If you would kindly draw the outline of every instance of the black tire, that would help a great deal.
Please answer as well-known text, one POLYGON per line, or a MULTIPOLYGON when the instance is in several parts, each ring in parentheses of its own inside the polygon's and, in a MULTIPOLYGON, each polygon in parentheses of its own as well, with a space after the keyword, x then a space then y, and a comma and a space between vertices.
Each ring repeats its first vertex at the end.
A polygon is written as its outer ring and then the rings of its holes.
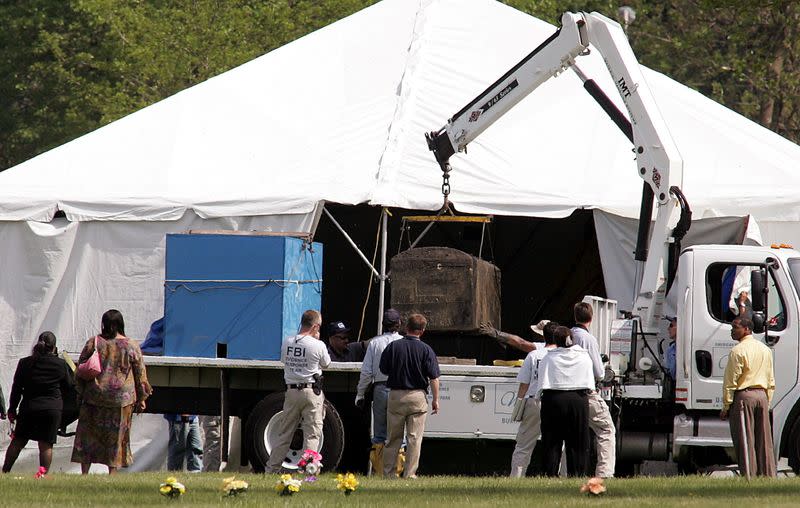
POLYGON ((788 461, 788 464, 796 475, 800 475, 800 417, 793 422, 789 435, 786 449, 788 461))
MULTIPOLYGON (((270 424, 277 415, 282 412, 284 397, 284 392, 270 394, 259 402, 250 413, 245 424, 245 441, 248 451, 248 457, 254 472, 263 472, 269 459, 272 446, 269 442, 268 432, 270 428, 270 424)), ((333 470, 339 465, 344 447, 344 427, 339 414, 329 401, 325 399, 325 417, 323 421, 323 434, 321 440, 321 452, 325 469, 333 470)), ((298 428, 292 441, 292 445, 287 455, 288 460, 284 462, 284 468, 289 470, 296 469, 296 464, 303 452, 302 447, 303 441, 302 430, 298 428)))
POLYGON ((676 459, 678 472, 681 475, 695 475, 699 473, 701 468, 696 459, 696 452, 691 448, 683 448, 680 454, 676 459))

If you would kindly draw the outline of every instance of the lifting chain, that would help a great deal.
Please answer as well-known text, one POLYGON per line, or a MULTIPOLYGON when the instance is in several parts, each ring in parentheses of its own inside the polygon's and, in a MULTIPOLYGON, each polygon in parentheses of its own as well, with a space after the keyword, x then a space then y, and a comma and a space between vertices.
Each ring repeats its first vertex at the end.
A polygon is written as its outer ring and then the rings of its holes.
POLYGON ((449 196, 451 189, 449 181, 449 174, 451 169, 449 162, 443 170, 443 181, 441 189, 443 196, 443 203, 442 210, 449 208, 449 196))

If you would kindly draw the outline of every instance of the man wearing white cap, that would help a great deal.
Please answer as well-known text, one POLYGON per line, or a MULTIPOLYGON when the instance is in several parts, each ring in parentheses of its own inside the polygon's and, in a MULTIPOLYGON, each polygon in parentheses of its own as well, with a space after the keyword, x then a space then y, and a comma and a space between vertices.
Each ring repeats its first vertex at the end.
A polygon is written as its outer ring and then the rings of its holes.
POLYGON ((530 352, 525 359, 517 377, 519 382, 518 399, 515 405, 513 414, 515 421, 520 421, 516 438, 516 445, 512 456, 510 477, 515 478, 524 477, 530 463, 531 457, 537 441, 541 434, 540 401, 535 398, 539 388, 538 365, 540 361, 555 344, 553 333, 558 323, 545 320, 531 327, 536 333, 537 326, 544 338, 545 342, 543 346, 530 352))

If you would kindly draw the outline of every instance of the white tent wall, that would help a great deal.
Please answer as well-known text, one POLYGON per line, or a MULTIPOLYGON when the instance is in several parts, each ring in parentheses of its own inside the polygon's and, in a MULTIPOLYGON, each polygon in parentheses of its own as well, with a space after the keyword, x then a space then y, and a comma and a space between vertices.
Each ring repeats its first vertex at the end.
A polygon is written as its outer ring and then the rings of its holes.
MULTIPOLYGON (((599 210, 594 210, 594 221, 607 297, 618 301, 620 310, 631 310, 634 289, 635 267, 634 253, 636 246, 638 219, 623 217, 599 210)), ((761 245, 762 239, 758 226, 750 216, 743 217, 722 217, 693 220, 690 229, 680 244, 682 248, 698 244, 738 244, 761 245)), ((668 296, 667 307, 667 314, 674 314, 675 307, 668 296)))
POLYGON ((791 245, 795 248, 800 250, 800 223, 793 221, 772 221, 758 220, 758 225, 762 235, 764 245, 777 244, 786 244, 791 245))
POLYGON ((241 230, 310 232, 314 225, 315 214, 292 214, 273 216, 203 219, 188 211, 179 221, 143 221, 131 222, 109 221, 71 222, 59 217, 50 223, 24 222, 0 222, 0 254, 4 268, 0 274, 0 382, 8 391, 18 358, 27 356, 40 333, 48 329, 57 335, 59 350, 80 351, 87 339, 98 332, 102 313, 111 308, 120 309, 126 321, 126 333, 133 338, 144 339, 151 322, 163 315, 165 234, 197 230, 241 230))

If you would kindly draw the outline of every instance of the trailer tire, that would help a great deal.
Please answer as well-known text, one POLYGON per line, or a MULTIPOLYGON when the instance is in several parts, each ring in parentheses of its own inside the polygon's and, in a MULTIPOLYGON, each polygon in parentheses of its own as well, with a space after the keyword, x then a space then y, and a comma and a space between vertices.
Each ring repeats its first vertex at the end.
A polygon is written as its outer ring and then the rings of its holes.
MULTIPOLYGON (((283 408, 284 392, 270 394, 259 402, 250 413, 245 424, 245 442, 248 449, 248 456, 254 472, 263 472, 270 456, 270 452, 274 445, 270 440, 270 435, 274 440, 274 426, 283 408)), ((321 452, 326 469, 332 470, 336 468, 340 462, 344 446, 344 427, 341 419, 335 408, 329 401, 324 400, 325 416, 323 423, 323 434, 321 438, 321 452)), ((290 460, 284 462, 284 468, 290 470, 297 469, 297 464, 303 451, 302 429, 297 429, 287 456, 290 460)))

